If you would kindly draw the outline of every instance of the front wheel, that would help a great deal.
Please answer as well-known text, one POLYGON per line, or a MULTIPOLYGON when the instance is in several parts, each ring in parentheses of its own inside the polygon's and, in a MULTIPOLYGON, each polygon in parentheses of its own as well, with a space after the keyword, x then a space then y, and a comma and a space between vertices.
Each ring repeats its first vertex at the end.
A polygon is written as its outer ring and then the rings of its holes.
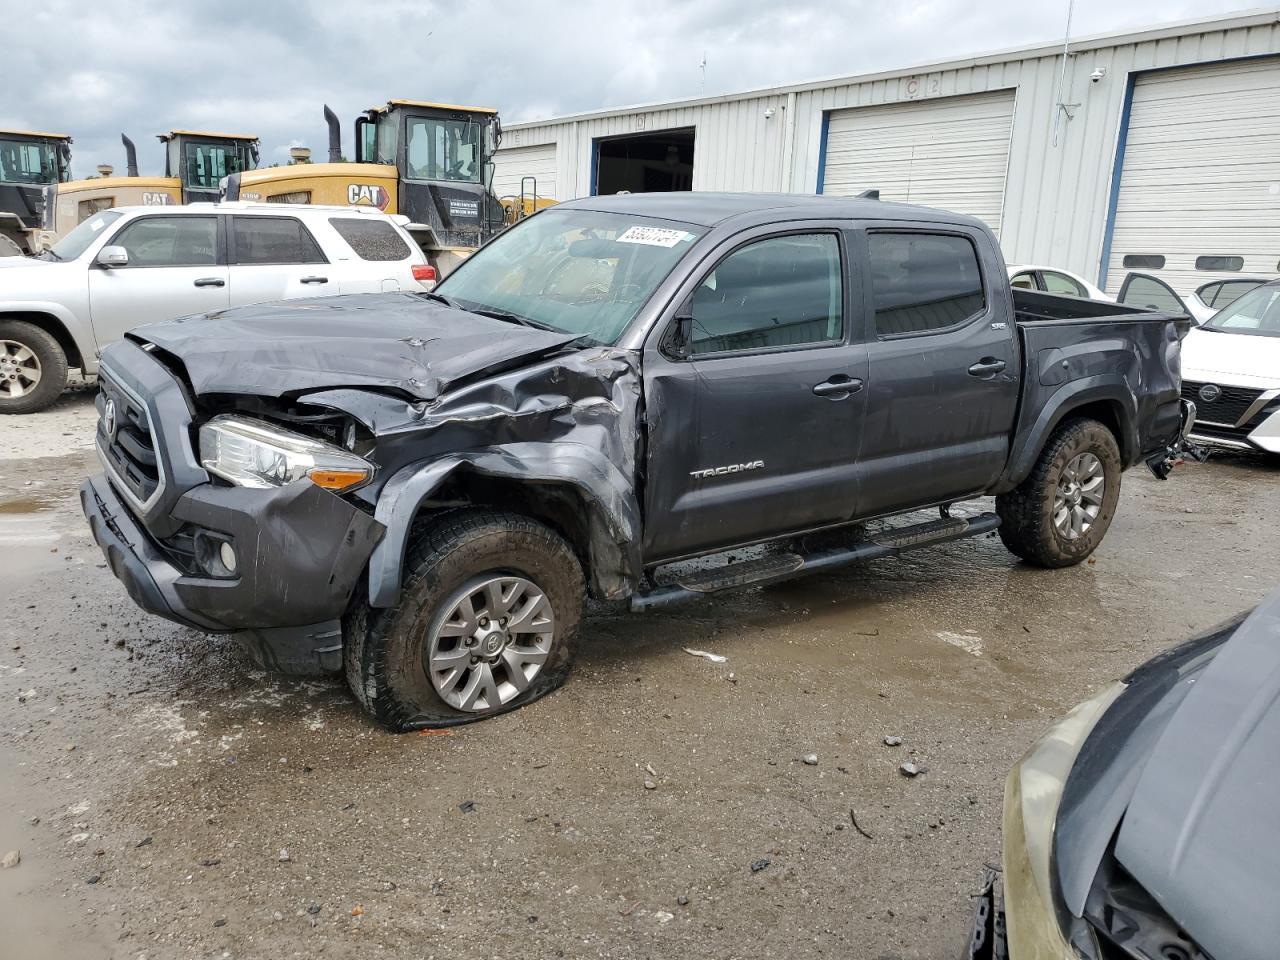
POLYGON ((578 559, 563 537, 544 525, 522 515, 462 509, 443 516, 423 529, 408 548, 401 602, 395 609, 376 609, 359 603, 345 623, 345 665, 349 685, 364 707, 379 722, 395 731, 467 723, 520 707, 557 688, 566 676, 584 602, 583 574, 578 559))
POLYGON ((1001 519, 1000 536, 1007 549, 1028 562, 1048 569, 1081 563, 1097 548, 1112 521, 1120 493, 1121 463, 1117 441, 1109 429, 1097 420, 1080 418, 1064 423, 1052 434, 1029 476, 1014 490, 996 497, 996 510, 1001 519))

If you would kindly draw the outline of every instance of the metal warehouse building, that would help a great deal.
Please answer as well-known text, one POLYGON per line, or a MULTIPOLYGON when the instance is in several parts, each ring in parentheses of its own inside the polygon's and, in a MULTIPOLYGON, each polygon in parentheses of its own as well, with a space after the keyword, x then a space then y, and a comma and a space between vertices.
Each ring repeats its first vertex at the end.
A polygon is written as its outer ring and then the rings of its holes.
POLYGON ((1009 261, 1057 265, 1079 272, 1114 292, 1129 265, 1156 266, 1182 290, 1214 278, 1212 272, 1280 273, 1280 8, 1123 33, 1058 43, 896 70, 699 99, 599 111, 507 126, 493 181, 499 195, 519 194, 523 177, 536 177, 538 194, 562 200, 596 193, 682 189, 850 194, 877 187, 883 199, 932 205, 979 216, 997 231, 1009 261))

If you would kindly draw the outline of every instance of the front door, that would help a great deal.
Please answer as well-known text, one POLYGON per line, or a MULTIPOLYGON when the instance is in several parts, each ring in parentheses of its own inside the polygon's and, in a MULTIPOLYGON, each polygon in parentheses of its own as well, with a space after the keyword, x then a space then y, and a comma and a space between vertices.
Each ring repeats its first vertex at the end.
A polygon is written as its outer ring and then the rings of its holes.
POLYGON ((868 404, 862 451, 863 474, 858 513, 867 517, 984 492, 1001 474, 1006 464, 1017 409, 1020 375, 1006 269, 993 257, 981 258, 978 251, 991 247, 981 233, 960 228, 926 229, 872 229, 865 234, 872 328, 868 338, 868 404))
POLYGON ((108 269, 94 265, 89 271, 90 312, 99 348, 121 338, 126 331, 141 324, 224 309, 229 305, 228 271, 218 254, 217 216, 145 216, 127 223, 107 243, 122 247, 129 253, 129 264, 108 269))
POLYGON ((862 326, 851 322, 844 240, 836 228, 757 237, 725 248, 713 267, 690 280, 670 321, 645 348, 647 455, 644 558, 650 563, 849 519, 854 514, 857 492, 857 455, 865 394, 866 348, 857 342, 862 326), (683 357, 669 342, 680 316, 690 317, 691 335, 683 357))

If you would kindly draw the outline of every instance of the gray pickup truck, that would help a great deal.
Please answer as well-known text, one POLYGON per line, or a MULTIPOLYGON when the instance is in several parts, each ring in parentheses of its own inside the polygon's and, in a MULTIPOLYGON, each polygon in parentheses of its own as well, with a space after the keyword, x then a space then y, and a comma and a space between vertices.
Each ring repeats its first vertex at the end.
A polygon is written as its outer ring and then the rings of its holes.
POLYGON ((688 193, 587 198, 545 210, 496 238, 430 293, 340 297, 249 307, 137 328, 102 354, 97 446, 105 471, 82 485, 82 506, 113 571, 142 608, 204 631, 234 633, 262 664, 296 673, 345 670, 353 693, 377 720, 394 729, 464 722, 520 706, 553 688, 566 671, 587 595, 644 608, 994 531, 1024 561, 1049 568, 1078 563, 1094 551, 1113 517, 1125 468, 1145 462, 1164 476, 1194 415, 1180 398, 1179 347, 1191 321, 1136 308, 1010 289, 999 247, 989 228, 968 217, 872 200, 688 193), (995 513, 953 517, 953 502, 995 494, 995 513), (671 565, 759 544, 740 562, 671 565))

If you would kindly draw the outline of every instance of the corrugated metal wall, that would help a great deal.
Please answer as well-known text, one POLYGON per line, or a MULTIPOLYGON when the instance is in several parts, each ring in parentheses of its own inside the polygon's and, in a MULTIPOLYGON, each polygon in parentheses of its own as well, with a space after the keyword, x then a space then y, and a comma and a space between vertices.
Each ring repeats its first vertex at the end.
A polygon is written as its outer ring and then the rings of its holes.
POLYGON ((1053 141, 1062 57, 1048 46, 1024 53, 977 58, 924 72, 899 71, 851 81, 798 86, 761 93, 508 126, 503 147, 557 142, 557 181, 561 196, 590 194, 593 139, 692 125, 696 130, 693 189, 814 192, 818 184, 820 143, 826 111, 1012 88, 1017 89, 1001 232, 1002 244, 1009 262, 1051 263, 1097 278, 1111 194, 1118 133, 1131 74, 1145 70, 1280 52, 1280 11, 1268 11, 1185 28, 1161 28, 1144 35, 1075 42, 1067 65, 1064 102, 1071 106, 1060 119, 1056 146, 1053 141), (1089 81, 1096 67, 1107 71, 1101 83, 1089 81))

